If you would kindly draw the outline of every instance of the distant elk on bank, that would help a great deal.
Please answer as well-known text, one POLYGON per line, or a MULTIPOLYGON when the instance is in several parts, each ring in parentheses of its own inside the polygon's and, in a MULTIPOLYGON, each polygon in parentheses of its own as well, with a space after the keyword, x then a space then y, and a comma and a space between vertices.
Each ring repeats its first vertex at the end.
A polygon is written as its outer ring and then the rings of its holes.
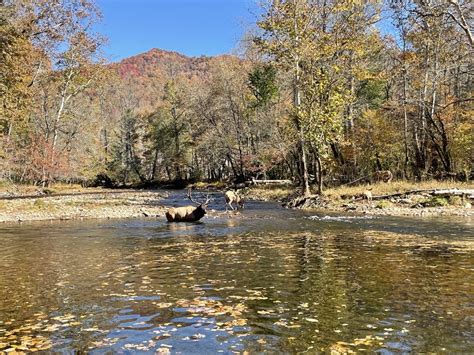
POLYGON ((191 195, 191 189, 188 189, 187 197, 198 206, 189 206, 174 208, 169 209, 165 214, 168 222, 190 222, 199 221, 206 213, 206 209, 210 199, 207 195, 205 202, 199 202, 194 200, 191 195))

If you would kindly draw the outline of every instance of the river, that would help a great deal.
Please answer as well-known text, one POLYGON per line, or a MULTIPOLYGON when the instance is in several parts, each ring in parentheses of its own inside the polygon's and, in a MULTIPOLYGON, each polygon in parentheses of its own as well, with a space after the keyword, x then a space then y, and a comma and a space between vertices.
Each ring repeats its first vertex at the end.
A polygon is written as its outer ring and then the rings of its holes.
MULTIPOLYGON (((354 216, 286 210, 272 203, 249 202, 241 214, 204 218, 201 223, 169 224, 164 218, 39 222, 0 225, 0 349, 71 351, 137 353, 184 353, 281 352, 286 353, 328 351, 344 352, 377 351, 384 353, 415 352, 474 352, 474 226, 471 218, 415 218, 354 216)), ((171 194, 165 204, 182 205, 184 193, 180 191, 171 194)), ((223 196, 216 195, 209 208, 223 210, 223 196)))

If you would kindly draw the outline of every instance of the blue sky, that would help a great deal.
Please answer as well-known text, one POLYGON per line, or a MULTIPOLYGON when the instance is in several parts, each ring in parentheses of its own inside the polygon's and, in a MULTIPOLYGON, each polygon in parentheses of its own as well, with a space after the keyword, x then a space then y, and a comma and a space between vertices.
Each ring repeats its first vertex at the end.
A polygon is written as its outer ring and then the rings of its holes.
POLYGON ((156 48, 175 51, 191 56, 214 55, 228 53, 237 46, 239 40, 248 26, 255 22, 258 9, 257 0, 97 0, 103 14, 103 21, 98 27, 98 31, 108 37, 108 44, 105 50, 109 61, 115 61, 156 48))

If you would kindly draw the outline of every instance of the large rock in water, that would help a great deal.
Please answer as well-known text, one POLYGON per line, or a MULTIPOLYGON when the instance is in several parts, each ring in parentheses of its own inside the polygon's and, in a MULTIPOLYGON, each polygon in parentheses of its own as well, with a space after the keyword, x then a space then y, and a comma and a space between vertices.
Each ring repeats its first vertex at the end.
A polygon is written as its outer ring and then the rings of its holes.
POLYGON ((291 199, 287 202, 283 204, 284 207, 289 208, 305 209, 325 207, 327 205, 327 201, 320 195, 311 195, 307 197, 302 196, 298 196, 291 199))

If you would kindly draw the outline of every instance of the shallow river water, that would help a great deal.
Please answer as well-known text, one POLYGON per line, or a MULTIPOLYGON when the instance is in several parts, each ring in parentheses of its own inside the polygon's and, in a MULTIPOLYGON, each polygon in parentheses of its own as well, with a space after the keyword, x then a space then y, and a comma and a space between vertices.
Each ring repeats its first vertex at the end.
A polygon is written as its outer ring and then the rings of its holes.
MULTIPOLYGON (((383 353, 416 352, 474 352, 474 220, 467 218, 434 218, 356 217, 285 210, 273 204, 250 202, 240 215, 204 218, 202 223, 169 224, 162 218, 5 224, 0 226, 0 351, 14 347, 18 350, 50 350, 69 353, 73 351, 137 353, 186 353, 279 352, 283 353, 333 351, 343 352, 378 351, 383 353)), ((182 192, 176 192, 164 203, 179 205, 185 203, 182 192)), ((217 195, 210 208, 223 210, 223 198, 217 195)))

